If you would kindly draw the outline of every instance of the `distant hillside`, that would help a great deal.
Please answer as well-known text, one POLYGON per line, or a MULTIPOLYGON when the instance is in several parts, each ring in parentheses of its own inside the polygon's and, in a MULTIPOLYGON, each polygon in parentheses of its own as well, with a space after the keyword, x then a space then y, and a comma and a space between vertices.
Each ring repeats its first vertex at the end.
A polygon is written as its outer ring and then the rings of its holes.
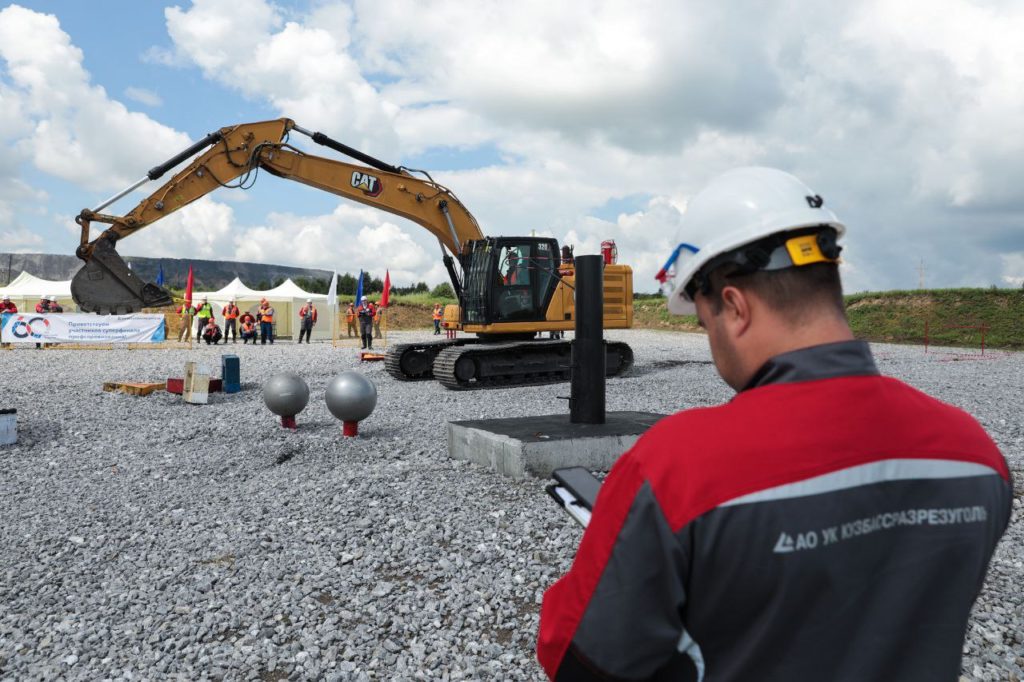
MULTIPOLYGON (((158 259, 128 256, 124 258, 139 276, 148 281, 155 281, 161 263, 164 271, 165 285, 176 288, 184 288, 189 265, 193 265, 196 288, 202 290, 219 289, 237 277, 251 287, 257 288, 260 283, 272 284, 275 280, 287 278, 296 279, 300 277, 330 279, 332 272, 324 270, 254 263, 189 259, 158 259)), ((4 286, 24 270, 40 278, 54 280, 68 280, 81 268, 82 262, 73 255, 0 253, 0 286, 4 286)))
MULTIPOLYGON (((1024 289, 941 289, 934 290, 896 291, 859 293, 846 297, 847 313, 855 336, 871 341, 924 344, 927 324, 929 344, 980 348, 981 333, 978 327, 985 326, 985 347, 1009 349, 1024 349, 1024 289)), ((639 297, 634 304, 636 327, 688 331, 700 331, 693 316, 669 316, 663 297, 639 297)))
POLYGON ((930 344, 974 348, 980 347, 981 332, 978 327, 985 326, 985 347, 1024 350, 1024 289, 955 289, 869 292, 846 296, 847 312, 853 331, 860 337, 875 341, 924 344, 926 321, 928 326, 928 339, 930 344))

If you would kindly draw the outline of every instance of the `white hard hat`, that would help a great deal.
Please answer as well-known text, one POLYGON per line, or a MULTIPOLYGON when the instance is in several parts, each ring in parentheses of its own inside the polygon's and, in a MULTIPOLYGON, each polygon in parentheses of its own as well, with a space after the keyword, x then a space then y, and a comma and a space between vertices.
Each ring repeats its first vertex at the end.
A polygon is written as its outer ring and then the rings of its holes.
MULTIPOLYGON (((823 207, 823 200, 798 179, 783 171, 762 167, 746 167, 730 171, 714 179, 689 202, 682 219, 680 234, 687 247, 691 245, 697 249, 694 254, 682 248, 671 295, 668 299, 668 310, 674 314, 695 314, 695 307, 687 286, 712 259, 767 237, 804 228, 833 227, 837 238, 845 234, 845 227, 830 209, 823 207)), ((805 243, 794 247, 782 241, 770 254, 771 258, 753 269, 772 270, 826 260, 834 263, 838 252, 826 258, 822 256, 820 247, 812 244, 808 247, 818 255, 805 259, 793 258, 793 248, 803 248, 805 243)))
POLYGON ((48 298, 49 301, 54 302, 57 300, 55 295, 50 295, 48 298))
POLYGON ((307 299, 306 302, 308 303, 312 303, 312 299, 307 299))
POLYGON ((364 300, 362 301, 368 300, 368 297, 364 295, 365 296, 362 296, 361 300, 364 300))
POLYGON ((10 295, 5 294, 2 296, 2 300, 10 300, 10 295))

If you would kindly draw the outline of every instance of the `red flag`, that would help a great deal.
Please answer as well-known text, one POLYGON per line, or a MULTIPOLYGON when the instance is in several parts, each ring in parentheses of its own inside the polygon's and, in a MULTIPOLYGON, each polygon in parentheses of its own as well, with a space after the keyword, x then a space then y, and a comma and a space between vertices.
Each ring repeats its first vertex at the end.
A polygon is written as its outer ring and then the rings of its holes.
POLYGON ((190 265, 188 273, 186 287, 184 295, 186 305, 191 307, 194 280, 193 269, 191 265, 190 265))
POLYGON ((381 307, 385 307, 386 308, 389 304, 389 298, 391 286, 389 274, 389 271, 386 271, 386 274, 383 287, 383 291, 380 303, 381 307))

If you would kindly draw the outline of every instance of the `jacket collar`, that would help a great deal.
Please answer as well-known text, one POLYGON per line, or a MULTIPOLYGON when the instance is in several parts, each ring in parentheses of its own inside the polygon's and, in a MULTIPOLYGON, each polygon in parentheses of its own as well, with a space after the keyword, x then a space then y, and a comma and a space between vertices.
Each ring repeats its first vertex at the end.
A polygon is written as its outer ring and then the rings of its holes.
POLYGON ((879 374, 867 342, 858 340, 850 340, 819 345, 788 352, 770 358, 753 376, 742 391, 770 384, 787 383, 851 376, 879 374))

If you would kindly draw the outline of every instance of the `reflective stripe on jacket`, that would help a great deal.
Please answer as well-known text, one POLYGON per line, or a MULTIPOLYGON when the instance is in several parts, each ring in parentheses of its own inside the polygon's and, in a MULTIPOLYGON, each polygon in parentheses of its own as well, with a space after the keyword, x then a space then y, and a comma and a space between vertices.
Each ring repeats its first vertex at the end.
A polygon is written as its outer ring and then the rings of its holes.
POLYGON ((995 547, 1008 523, 1013 489, 1006 461, 973 417, 876 371, 866 343, 851 341, 812 347, 772 357, 743 391, 725 405, 687 410, 659 421, 616 463, 603 484, 571 570, 544 594, 537 655, 548 675, 555 679, 794 680, 955 680, 959 675, 965 626, 995 547))

